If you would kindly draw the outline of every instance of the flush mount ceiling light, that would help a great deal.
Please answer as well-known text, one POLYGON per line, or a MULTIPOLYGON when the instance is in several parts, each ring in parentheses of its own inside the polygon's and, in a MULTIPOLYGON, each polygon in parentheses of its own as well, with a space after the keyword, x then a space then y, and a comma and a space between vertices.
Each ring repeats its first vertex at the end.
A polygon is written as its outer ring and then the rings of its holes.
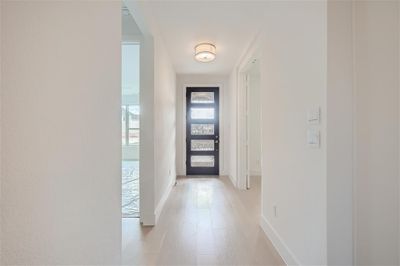
POLYGON ((201 43, 195 46, 195 59, 200 62, 209 62, 213 61, 216 57, 216 49, 215 45, 208 43, 201 43))

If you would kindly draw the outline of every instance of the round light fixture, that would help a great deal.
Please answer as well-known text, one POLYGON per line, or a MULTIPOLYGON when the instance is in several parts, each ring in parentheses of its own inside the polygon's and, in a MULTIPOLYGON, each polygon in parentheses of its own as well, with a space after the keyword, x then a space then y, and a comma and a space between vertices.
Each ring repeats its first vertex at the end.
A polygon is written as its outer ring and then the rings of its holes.
POLYGON ((195 46, 195 59, 200 62, 209 62, 213 61, 216 57, 216 49, 215 45, 208 43, 201 43, 195 46))

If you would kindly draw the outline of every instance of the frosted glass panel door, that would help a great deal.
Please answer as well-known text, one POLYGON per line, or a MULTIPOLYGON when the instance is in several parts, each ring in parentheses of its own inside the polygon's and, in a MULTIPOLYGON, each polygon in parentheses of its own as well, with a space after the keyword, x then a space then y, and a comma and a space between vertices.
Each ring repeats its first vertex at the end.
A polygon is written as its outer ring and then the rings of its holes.
POLYGON ((186 108, 187 106, 186 117, 187 124, 186 131, 187 135, 186 144, 186 163, 187 175, 219 175, 219 88, 215 87, 206 88, 192 87, 187 87, 186 98, 186 108))

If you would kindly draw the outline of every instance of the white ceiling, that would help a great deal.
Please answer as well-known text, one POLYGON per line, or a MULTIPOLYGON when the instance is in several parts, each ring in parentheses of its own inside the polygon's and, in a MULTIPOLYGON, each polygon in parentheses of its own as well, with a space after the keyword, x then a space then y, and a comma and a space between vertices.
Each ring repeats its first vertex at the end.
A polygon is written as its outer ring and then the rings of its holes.
POLYGON ((266 1, 170 1, 146 1, 145 7, 148 14, 151 14, 153 20, 157 23, 176 71, 179 74, 229 74, 246 49, 257 34, 262 23, 265 9, 266 1), (201 42, 210 42, 216 45, 217 51, 217 56, 216 60, 210 63, 200 63, 194 60, 194 46, 201 42))

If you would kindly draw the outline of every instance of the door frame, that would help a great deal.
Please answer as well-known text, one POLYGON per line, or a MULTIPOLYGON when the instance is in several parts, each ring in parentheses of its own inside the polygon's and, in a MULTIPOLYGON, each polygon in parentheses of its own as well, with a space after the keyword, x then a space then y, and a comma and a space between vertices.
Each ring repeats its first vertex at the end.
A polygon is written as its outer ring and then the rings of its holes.
POLYGON ((225 175, 225 165, 224 161, 225 155, 224 156, 225 148, 225 127, 223 114, 224 106, 224 88, 223 84, 219 83, 203 83, 199 84, 185 83, 182 90, 182 115, 181 119, 182 123, 182 137, 181 141, 182 149, 182 166, 183 173, 187 173, 186 164, 186 156, 187 158, 186 149, 186 129, 187 125, 186 120, 186 87, 196 87, 203 88, 212 87, 218 87, 219 89, 219 149, 219 171, 220 175, 225 175))
MULTIPOLYGON (((236 158, 237 174, 236 187, 240 189, 249 189, 250 187, 249 153, 249 146, 248 144, 250 140, 248 122, 247 116, 248 112, 248 89, 249 85, 247 76, 253 60, 256 60, 262 63, 259 58, 261 58, 259 49, 262 42, 261 36, 258 36, 254 41, 252 45, 241 61, 237 69, 237 85, 236 89, 237 97, 236 103, 237 127, 237 151, 236 158)), ((261 152, 261 174, 263 169, 262 150, 261 152)), ((261 141, 261 146, 263 146, 262 139, 261 141)), ((260 116, 262 120, 262 112, 260 116)))
POLYGON ((237 136, 238 140, 237 155, 237 174, 238 172, 237 186, 241 189, 250 189, 249 152, 249 145, 250 141, 248 120, 249 106, 249 102, 248 98, 249 94, 249 76, 247 72, 248 67, 247 66, 239 71, 239 78, 238 82, 239 86, 237 101, 237 112, 238 118, 237 136))
POLYGON ((201 175, 212 175, 214 176, 219 175, 220 171, 219 158, 219 145, 220 147, 219 138, 220 132, 219 109, 219 95, 220 87, 186 87, 186 107, 195 108, 212 108, 217 110, 216 114, 214 110, 214 119, 210 120, 206 119, 194 119, 190 118, 190 110, 186 109, 186 135, 186 175, 198 176, 201 175), (214 126, 214 134, 210 135, 191 135, 191 129, 190 125, 200 123, 213 124, 214 126), (191 167, 191 157, 196 155, 205 156, 214 156, 214 167, 191 167), (191 103, 191 92, 212 92, 214 95, 214 99, 213 103, 191 103), (211 151, 193 151, 191 148, 191 140, 211 140, 214 144, 214 149, 211 151), (190 174, 187 172, 191 172, 190 174))
MULTIPOLYGON (((250 145, 251 139, 249 119, 250 105, 250 93, 252 89, 250 84, 251 78, 249 71, 254 60, 260 61, 257 57, 253 57, 246 65, 239 74, 239 82, 240 90, 238 100, 238 154, 237 158, 238 174, 238 186, 242 189, 250 189, 251 185, 251 181, 250 158, 250 145)), ((262 132, 262 125, 260 125, 260 132, 262 132)), ((261 172, 262 174, 262 163, 260 166, 261 172)), ((261 110, 260 111, 260 118, 262 117, 261 110)), ((260 140, 260 144, 262 145, 262 140, 260 140)), ((261 158, 262 156, 262 150, 261 152, 261 158)))

